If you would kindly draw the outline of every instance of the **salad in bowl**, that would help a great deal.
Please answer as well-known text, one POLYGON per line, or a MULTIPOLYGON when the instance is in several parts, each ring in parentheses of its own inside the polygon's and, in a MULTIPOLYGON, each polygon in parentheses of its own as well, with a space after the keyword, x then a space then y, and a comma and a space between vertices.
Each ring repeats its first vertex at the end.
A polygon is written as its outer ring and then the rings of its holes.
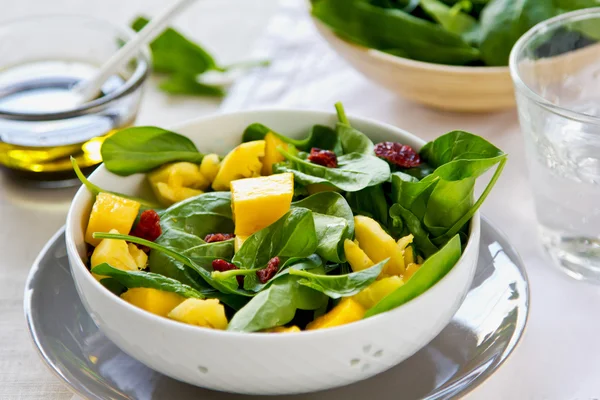
POLYGON ((101 146, 104 165, 87 180, 73 164, 84 185, 76 195, 67 220, 67 244, 70 261, 80 297, 102 330, 124 350, 147 365, 177 379, 216 389, 248 393, 293 393, 336 386, 364 378, 395 365, 427 343, 446 325, 462 301, 474 273, 479 236, 478 209, 501 173, 507 155, 481 137, 462 131, 452 131, 422 146, 420 140, 382 124, 347 118, 341 104, 336 105, 337 115, 303 111, 265 111, 218 116, 199 121, 188 134, 152 127, 136 127, 118 131, 101 146), (374 344, 363 345, 366 338, 375 342, 376 367, 359 369, 350 348, 370 348, 374 344), (221 381, 231 368, 226 360, 238 357, 243 379, 221 381), (496 168, 482 194, 474 198, 475 180, 492 168, 496 168), (259 387, 254 380, 269 370, 280 379, 259 387), (310 354, 322 358, 318 366, 305 371, 310 354), (341 370, 333 365, 348 357, 341 370), (257 371, 257 358, 265 371, 257 371), (281 363, 295 365, 286 371, 281 363), (228 146, 229 152, 214 151, 228 146))

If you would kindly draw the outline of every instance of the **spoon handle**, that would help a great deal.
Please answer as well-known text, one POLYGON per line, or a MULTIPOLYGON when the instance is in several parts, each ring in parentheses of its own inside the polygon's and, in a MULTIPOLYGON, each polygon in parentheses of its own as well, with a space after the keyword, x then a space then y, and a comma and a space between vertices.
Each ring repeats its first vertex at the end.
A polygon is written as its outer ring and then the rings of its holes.
POLYGON ((177 0, 170 6, 164 10, 158 15, 150 20, 150 22, 135 36, 110 57, 106 63, 101 66, 94 76, 89 79, 79 82, 73 87, 73 91, 79 94, 80 98, 80 103, 85 103, 95 98, 98 94, 103 84, 110 76, 114 74, 126 64, 139 50, 143 46, 147 44, 160 34, 171 19, 196 0, 177 0))

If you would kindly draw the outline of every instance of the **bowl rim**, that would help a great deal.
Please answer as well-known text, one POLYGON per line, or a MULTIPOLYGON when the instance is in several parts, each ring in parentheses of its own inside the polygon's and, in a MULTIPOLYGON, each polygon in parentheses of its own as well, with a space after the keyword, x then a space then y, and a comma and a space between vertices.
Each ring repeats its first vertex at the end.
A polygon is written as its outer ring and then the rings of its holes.
MULTIPOLYGON (((0 117, 13 120, 32 121, 42 121, 61 120, 94 113, 100 108, 107 106, 135 91, 141 87, 151 73, 151 55, 149 45, 144 45, 130 58, 136 60, 137 64, 130 77, 124 80, 122 84, 116 90, 98 98, 87 102, 76 107, 64 111, 46 112, 37 112, 29 113, 8 111, 0 108, 0 117)), ((111 30, 121 39, 129 40, 135 36, 136 32, 128 26, 116 23, 109 20, 92 15, 77 13, 37 14, 14 18, 4 22, 0 26, 0 31, 9 30, 22 24, 39 21, 59 23, 63 21, 94 24, 99 27, 109 35, 111 30)))
POLYGON ((396 64, 433 72, 439 72, 441 71, 467 75, 478 74, 482 75, 505 74, 509 74, 509 66, 468 66, 441 64, 415 60, 408 58, 395 55, 379 50, 363 46, 359 44, 349 41, 341 36, 325 23, 321 21, 311 13, 310 15, 313 22, 317 27, 317 31, 321 31, 320 27, 328 31, 338 40, 345 44, 365 53, 370 56, 381 60, 385 62, 390 62, 396 64))
MULTIPOLYGON (((65 239, 71 270, 77 268, 82 272, 87 284, 95 287, 104 293, 109 302, 123 306, 140 317, 174 329, 180 329, 184 331, 202 333, 217 338, 232 338, 239 337, 260 340, 279 340, 291 337, 296 338, 306 338, 323 337, 351 331, 358 325, 366 328, 368 324, 372 325, 385 318, 389 318, 403 309, 433 295, 434 288, 457 273, 456 266, 465 261, 465 255, 476 250, 480 240, 480 213, 479 209, 471 219, 467 243, 459 259, 449 272, 425 292, 400 306, 388 311, 352 323, 325 329, 287 333, 283 335, 274 335, 268 332, 240 332, 212 329, 183 323, 153 314, 129 303, 110 291, 94 278, 81 259, 73 238, 73 227, 81 226, 81 221, 75 221, 75 213, 88 207, 80 204, 88 188, 82 185, 77 191, 69 207, 65 228, 65 239), (73 257, 76 261, 72 262, 73 257)), ((208 121, 248 115, 273 114, 299 114, 328 117, 335 117, 336 113, 327 111, 284 108, 271 109, 263 108, 240 111, 236 111, 193 118, 174 125, 170 128, 174 131, 196 124, 200 124, 208 121)), ((369 118, 359 117, 348 115, 349 121, 375 125, 382 129, 397 135, 402 135, 417 142, 422 146, 426 141, 398 127, 369 118)), ((89 177, 93 183, 94 176, 103 173, 110 173, 102 163, 89 177)), ((79 288, 77 274, 72 271, 76 287, 79 288)), ((471 268, 476 269, 476 261, 471 268)))

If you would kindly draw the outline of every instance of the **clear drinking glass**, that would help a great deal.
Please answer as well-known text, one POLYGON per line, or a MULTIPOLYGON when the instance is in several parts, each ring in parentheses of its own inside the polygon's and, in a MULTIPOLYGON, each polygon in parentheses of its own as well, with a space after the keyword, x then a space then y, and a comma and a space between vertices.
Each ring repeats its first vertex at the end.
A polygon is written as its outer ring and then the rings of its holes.
POLYGON ((0 166, 18 175, 46 186, 66 185, 74 176, 69 157, 74 156, 81 168, 90 170, 101 162, 100 147, 105 138, 117 130, 133 124, 139 108, 143 84, 149 73, 149 52, 145 47, 120 71, 106 80, 98 98, 80 105, 70 88, 80 80, 89 78, 122 44, 135 35, 131 29, 89 16, 67 15, 47 15, 24 18, 0 24, 0 166))
POLYGON ((526 33, 513 48, 510 58, 510 69, 515 88, 521 126, 525 141, 527 161, 542 243, 557 264, 572 277, 600 282, 600 7, 564 14, 539 24, 526 33))

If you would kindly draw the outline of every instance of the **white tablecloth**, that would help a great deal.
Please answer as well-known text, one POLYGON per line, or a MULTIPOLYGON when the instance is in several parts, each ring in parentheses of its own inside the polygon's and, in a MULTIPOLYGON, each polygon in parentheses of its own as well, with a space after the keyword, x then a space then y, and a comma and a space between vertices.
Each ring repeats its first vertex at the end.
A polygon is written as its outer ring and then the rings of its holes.
MULTIPOLYGON (((348 113, 374 118, 399 126, 428 140, 453 129, 462 129, 482 135, 510 154, 509 162, 503 175, 483 207, 483 211, 492 222, 507 234, 522 256, 531 280, 532 300, 530 317, 524 338, 514 354, 499 371, 466 398, 479 400, 510 399, 561 400, 565 399, 592 400, 600 397, 599 370, 596 365, 600 355, 597 310, 600 300, 598 287, 573 281, 554 269, 537 244, 533 204, 525 170, 523 148, 515 111, 483 115, 446 113, 428 109, 399 98, 373 85, 351 70, 322 44, 313 44, 303 57, 294 57, 300 47, 307 45, 300 40, 289 46, 263 37, 267 22, 276 9, 276 0, 213 0, 198 3, 177 20, 177 26, 213 50, 224 63, 248 58, 257 41, 260 49, 276 49, 291 56, 289 61, 274 64, 269 72, 269 85, 251 76, 234 87, 223 108, 231 110, 253 105, 263 106, 272 105, 331 110, 335 101, 343 101, 348 113), (254 88, 254 95, 247 95, 254 88)), ((0 173, 0 399, 69 399, 73 395, 44 366, 35 353, 25 329, 22 307, 24 281, 31 263, 47 239, 63 224, 73 190, 42 190, 24 187, 0 173)), ((140 10, 152 14, 165 2, 158 0, 53 0, 0 0, 0 20, 42 12, 77 12, 101 16, 125 23, 140 10)), ((213 100, 186 98, 170 98, 158 92, 150 84, 137 122, 163 126, 219 111, 220 103, 213 100)), ((310 39, 312 34, 310 24, 290 24, 290 29, 269 27, 280 30, 277 34, 310 39)))

